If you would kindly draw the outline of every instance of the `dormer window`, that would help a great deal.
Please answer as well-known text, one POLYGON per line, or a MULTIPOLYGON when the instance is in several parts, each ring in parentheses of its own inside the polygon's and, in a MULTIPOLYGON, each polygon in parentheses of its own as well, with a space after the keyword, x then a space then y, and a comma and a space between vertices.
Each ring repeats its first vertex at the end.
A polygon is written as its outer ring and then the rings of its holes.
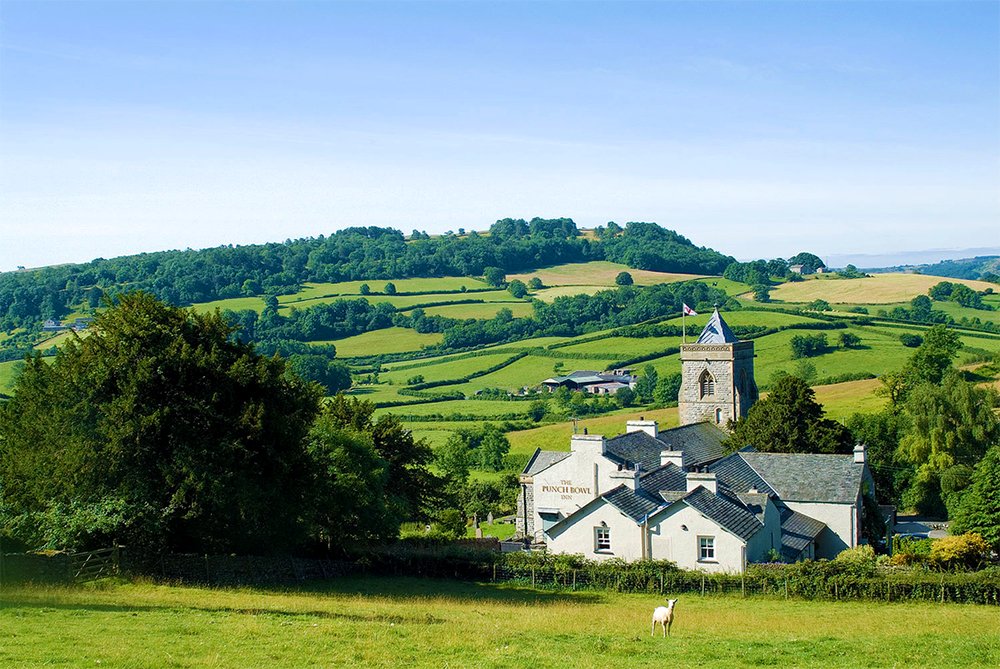
POLYGON ((706 370, 700 377, 700 392, 702 398, 716 395, 715 394, 715 381, 713 376, 706 370))

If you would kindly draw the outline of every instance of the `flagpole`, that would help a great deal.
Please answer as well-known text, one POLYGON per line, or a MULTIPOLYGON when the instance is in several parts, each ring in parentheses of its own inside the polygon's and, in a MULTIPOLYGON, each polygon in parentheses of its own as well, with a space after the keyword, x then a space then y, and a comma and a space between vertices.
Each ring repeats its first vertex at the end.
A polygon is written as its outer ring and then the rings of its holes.
POLYGON ((682 345, 686 343, 686 308, 685 310, 682 304, 682 345))

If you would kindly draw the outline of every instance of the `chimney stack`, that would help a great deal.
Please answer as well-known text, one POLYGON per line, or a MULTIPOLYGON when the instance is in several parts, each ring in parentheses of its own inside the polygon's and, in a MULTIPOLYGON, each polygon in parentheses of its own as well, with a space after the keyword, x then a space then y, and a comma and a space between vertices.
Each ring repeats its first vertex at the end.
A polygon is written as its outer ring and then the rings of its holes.
POLYGON ((854 463, 859 464, 864 464, 866 461, 866 444, 857 444, 854 448, 853 455, 854 453, 854 463))
POLYGON ((613 480, 611 486, 615 487, 620 484, 623 484, 634 492, 638 486, 638 480, 642 472, 638 465, 634 468, 626 468, 611 472, 609 477, 613 480))
POLYGON ((714 495, 718 493, 716 474, 707 472, 688 472, 686 476, 687 486, 687 491, 690 492, 700 486, 705 488, 714 495))
POLYGON ((590 435, 586 434, 576 434, 571 436, 571 452, 585 454, 592 459, 599 455, 604 455, 606 452, 606 439, 601 435, 590 435))
POLYGON ((640 431, 645 432, 654 438, 658 438, 658 422, 651 420, 641 420, 629 420, 626 424, 626 429, 627 433, 631 433, 640 431))
POLYGON ((683 451, 669 450, 662 450, 660 454, 660 462, 661 466, 665 466, 668 464, 673 464, 679 468, 683 469, 683 451))

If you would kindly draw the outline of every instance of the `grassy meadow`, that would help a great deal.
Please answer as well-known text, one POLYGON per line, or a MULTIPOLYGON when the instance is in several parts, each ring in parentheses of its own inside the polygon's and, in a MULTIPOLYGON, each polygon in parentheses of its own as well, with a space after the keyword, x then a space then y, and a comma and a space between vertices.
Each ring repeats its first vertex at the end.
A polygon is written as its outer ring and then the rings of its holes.
POLYGON ((336 345, 338 357, 345 357, 368 356, 380 353, 385 354, 419 350, 423 346, 435 345, 441 341, 443 337, 440 333, 433 333, 421 334, 411 329, 398 327, 391 327, 333 341, 314 342, 318 344, 330 343, 336 345))
POLYGON ((593 261, 584 263, 570 263, 539 269, 533 271, 507 275, 507 281, 518 279, 527 284, 533 277, 538 277, 546 287, 575 285, 608 287, 615 286, 615 280, 620 272, 627 272, 632 276, 634 284, 643 286, 691 280, 701 277, 700 275, 660 272, 630 268, 622 264, 606 261, 593 261))
POLYGON ((7 589, 0 596, 0 665, 7 667, 196 668, 423 667, 507 667, 524 662, 533 667, 737 667, 782 666, 808 668, 993 667, 1000 665, 1000 619, 996 607, 924 603, 816 602, 762 598, 679 596, 671 638, 650 635, 651 611, 668 596, 586 592, 552 592, 512 586, 404 578, 347 578, 286 589, 201 588, 138 584, 113 584, 88 587, 7 589))

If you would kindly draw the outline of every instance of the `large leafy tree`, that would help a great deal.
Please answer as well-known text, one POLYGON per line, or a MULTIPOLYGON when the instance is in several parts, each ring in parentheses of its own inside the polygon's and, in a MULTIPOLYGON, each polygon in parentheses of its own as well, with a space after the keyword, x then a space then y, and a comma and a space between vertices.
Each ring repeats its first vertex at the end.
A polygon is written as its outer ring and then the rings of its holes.
POLYGON ((330 400, 322 411, 334 426, 349 429, 369 436, 376 453, 386 464, 386 481, 385 486, 388 509, 398 521, 428 517, 440 501, 441 480, 427 468, 433 459, 433 454, 426 442, 414 438, 412 432, 404 427, 397 417, 387 414, 374 418, 375 405, 370 402, 340 395, 330 400))
POLYGON ((995 551, 1000 551, 1000 446, 994 446, 986 454, 974 469, 970 486, 966 490, 953 520, 952 529, 954 533, 974 532, 980 534, 992 547, 995 551))
POLYGON ((968 473, 979 461, 991 446, 1000 443, 1000 422, 993 411, 998 402, 997 393, 989 388, 981 388, 964 380, 958 372, 950 371, 944 377, 940 385, 926 382, 915 387, 909 393, 904 406, 911 427, 900 443, 900 455, 917 468, 916 476, 906 498, 907 503, 926 513, 944 513, 943 503, 951 506, 949 496, 960 493, 968 479, 968 473))
POLYGON ((68 342, 50 367, 37 357, 29 359, 15 386, 14 398, 0 408, 0 500, 7 529, 28 545, 58 547, 115 541, 137 546, 178 550, 266 552, 284 549, 301 539, 299 519, 311 464, 303 440, 318 409, 320 388, 287 375, 284 360, 259 356, 251 346, 231 339, 231 327, 217 314, 203 315, 165 305, 146 293, 121 295, 115 304, 97 318, 88 337, 68 342))
POLYGON ((761 399, 751 408, 746 416, 731 423, 732 433, 726 443, 733 451, 749 445, 762 452, 807 453, 850 453, 853 448, 853 437, 848 429, 836 421, 825 418, 822 406, 815 401, 815 393, 804 381, 794 376, 786 375, 778 380, 767 398, 761 399))

